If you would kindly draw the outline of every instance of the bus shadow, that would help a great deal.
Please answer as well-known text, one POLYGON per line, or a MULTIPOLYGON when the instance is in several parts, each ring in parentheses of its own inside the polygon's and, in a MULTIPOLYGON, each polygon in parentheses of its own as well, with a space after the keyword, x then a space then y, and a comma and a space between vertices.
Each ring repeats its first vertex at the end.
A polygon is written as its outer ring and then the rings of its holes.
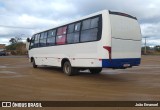
POLYGON ((76 73, 72 76, 68 76, 64 74, 61 68, 55 67, 40 67, 39 69, 46 71, 53 74, 53 73, 58 75, 59 74, 64 75, 67 79, 67 77, 70 78, 70 77, 77 78, 82 78, 87 80, 100 81, 105 81, 109 82, 107 81, 118 82, 126 82, 133 81, 133 78, 129 78, 132 76, 125 77, 123 73, 121 74, 110 74, 110 73, 108 74, 106 69, 105 73, 103 70, 100 74, 92 74, 88 71, 81 71, 76 73))
POLYGON ((89 72, 80 72, 75 76, 80 77, 82 77, 87 79, 98 80, 105 81, 109 82, 107 81, 118 82, 127 82, 132 80, 130 79, 129 79, 126 77, 124 77, 120 74, 107 74, 107 72, 103 72, 99 74, 92 74, 89 72))
POLYGON ((61 68, 59 67, 46 66, 42 66, 37 69, 39 69, 49 72, 54 73, 55 72, 57 74, 62 73, 63 75, 63 72, 61 68))

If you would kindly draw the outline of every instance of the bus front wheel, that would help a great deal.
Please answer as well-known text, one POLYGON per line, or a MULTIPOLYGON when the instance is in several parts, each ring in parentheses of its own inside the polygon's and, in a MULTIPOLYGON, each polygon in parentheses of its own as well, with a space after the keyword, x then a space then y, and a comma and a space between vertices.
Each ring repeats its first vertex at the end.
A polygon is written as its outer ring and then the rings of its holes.
POLYGON ((75 73, 76 73, 76 69, 72 67, 69 61, 66 61, 63 66, 63 71, 66 75, 71 76, 75 73))
POLYGON ((33 60, 32 62, 33 68, 37 68, 37 66, 34 59, 33 60))
POLYGON ((92 74, 99 74, 102 70, 102 68, 91 68, 89 69, 92 74))

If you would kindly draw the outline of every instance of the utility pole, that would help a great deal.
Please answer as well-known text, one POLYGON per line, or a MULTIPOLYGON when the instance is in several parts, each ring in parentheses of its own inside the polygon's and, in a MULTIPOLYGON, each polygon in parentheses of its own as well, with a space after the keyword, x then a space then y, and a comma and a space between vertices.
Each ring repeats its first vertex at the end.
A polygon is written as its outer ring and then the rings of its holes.
POLYGON ((142 37, 145 39, 145 43, 144 54, 147 54, 147 38, 149 37, 142 37))
POLYGON ((144 37, 145 39, 145 49, 144 53, 147 54, 147 50, 146 39, 148 37, 144 37))

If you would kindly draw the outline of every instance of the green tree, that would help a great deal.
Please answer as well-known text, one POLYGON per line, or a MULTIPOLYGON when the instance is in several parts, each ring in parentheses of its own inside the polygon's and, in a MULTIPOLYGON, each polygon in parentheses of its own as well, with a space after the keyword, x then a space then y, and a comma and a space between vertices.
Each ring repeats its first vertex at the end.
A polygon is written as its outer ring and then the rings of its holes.
POLYGON ((18 43, 17 42, 15 38, 14 38, 12 38, 8 41, 12 44, 18 43))
POLYGON ((11 54, 18 55, 22 55, 27 53, 26 46, 27 45, 20 40, 23 40, 19 37, 14 37, 16 38, 11 38, 10 41, 9 39, 10 45, 6 46, 6 50, 9 52, 11 52, 11 54))
POLYGON ((12 38, 8 41, 12 44, 16 44, 15 43, 21 42, 22 38, 18 37, 14 37, 16 38, 12 38))
MULTIPOLYGON (((144 45, 141 49, 143 52, 145 50, 145 46, 144 45)), ((146 46, 146 50, 150 50, 151 48, 148 46, 146 46)))
POLYGON ((154 47, 154 50, 160 52, 160 45, 158 45, 154 47))

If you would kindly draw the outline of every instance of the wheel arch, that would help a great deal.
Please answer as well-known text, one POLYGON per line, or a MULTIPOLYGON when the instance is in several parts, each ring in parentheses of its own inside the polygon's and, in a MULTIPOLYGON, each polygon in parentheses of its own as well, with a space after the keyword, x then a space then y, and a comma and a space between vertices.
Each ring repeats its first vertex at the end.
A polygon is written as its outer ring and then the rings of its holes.
POLYGON ((71 65, 71 63, 69 59, 67 58, 63 58, 61 61, 61 67, 63 68, 64 63, 67 61, 69 61, 70 63, 71 65))
POLYGON ((30 60, 30 62, 33 62, 34 58, 35 57, 31 57, 30 60))

